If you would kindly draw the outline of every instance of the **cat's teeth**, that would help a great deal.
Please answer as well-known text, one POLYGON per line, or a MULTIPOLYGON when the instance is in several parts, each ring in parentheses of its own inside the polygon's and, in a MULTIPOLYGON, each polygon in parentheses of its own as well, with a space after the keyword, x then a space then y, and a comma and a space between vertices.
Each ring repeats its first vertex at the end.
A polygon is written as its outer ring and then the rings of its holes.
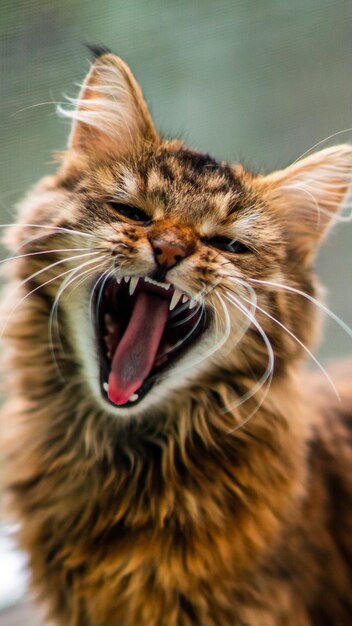
POLYGON ((144 281, 151 284, 155 285, 164 289, 167 290, 171 287, 171 284, 169 283, 162 283, 155 280, 147 276, 145 278, 144 276, 144 281))
POLYGON ((187 295, 183 295, 182 298, 182 303, 186 303, 189 299, 187 295))
POLYGON ((107 393, 108 391, 108 382, 104 382, 103 384, 103 388, 107 393))
POLYGON ((171 301, 169 305, 169 310, 172 311, 176 306, 179 301, 183 295, 181 291, 176 288, 172 296, 171 301))
POLYGON ((135 276, 131 277, 129 285, 129 294, 132 295, 133 295, 134 292, 138 283, 139 278, 135 276))
POLYGON ((117 283, 120 284, 122 280, 122 277, 115 277, 117 283))
POLYGON ((134 401, 138 400, 138 396, 139 397, 137 393, 134 393, 130 396, 129 401, 134 401))
POLYGON ((196 300, 192 299, 191 299, 188 306, 190 308, 188 309, 192 309, 195 308, 198 304, 196 300))
POLYGON ((115 329, 116 326, 112 319, 111 315, 107 313, 104 316, 105 326, 109 333, 113 333, 115 329))
POLYGON ((124 276, 123 279, 126 283, 128 283, 130 279, 130 277, 128 276, 124 276))

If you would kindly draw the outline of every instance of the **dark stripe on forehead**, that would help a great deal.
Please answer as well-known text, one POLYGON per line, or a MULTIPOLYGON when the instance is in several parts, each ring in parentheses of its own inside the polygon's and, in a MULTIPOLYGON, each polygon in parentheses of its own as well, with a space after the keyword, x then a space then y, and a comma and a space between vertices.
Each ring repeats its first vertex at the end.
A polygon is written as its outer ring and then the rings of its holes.
POLYGON ((175 177, 174 173, 171 168, 169 164, 165 161, 161 161, 158 165, 159 167, 159 171, 161 176, 170 183, 174 182, 175 177))
POLYGON ((239 180, 226 162, 222 162, 220 163, 208 154, 204 154, 186 150, 181 150, 175 154, 181 165, 193 170, 194 174, 201 176, 209 176, 215 174, 223 179, 220 191, 224 192, 228 191, 226 184, 232 188, 237 187, 240 192, 241 187, 239 180))
POLYGON ((208 154, 204 154, 195 152, 188 150, 181 150, 177 152, 176 151, 175 156, 183 166, 193 169, 195 173, 200 174, 204 174, 206 171, 217 170, 221 169, 218 162, 208 154))

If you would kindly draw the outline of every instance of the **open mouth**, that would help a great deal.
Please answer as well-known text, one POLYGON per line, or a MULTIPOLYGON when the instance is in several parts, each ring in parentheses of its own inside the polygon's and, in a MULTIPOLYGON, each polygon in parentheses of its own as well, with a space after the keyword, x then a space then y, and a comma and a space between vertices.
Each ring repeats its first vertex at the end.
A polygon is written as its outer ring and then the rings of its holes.
POLYGON ((204 331, 207 325, 207 316, 205 307, 168 283, 161 283, 148 277, 131 276, 120 279, 112 278, 105 282, 102 288, 98 289, 95 298, 95 313, 96 333, 99 350, 101 391, 104 397, 113 404, 126 407, 134 406, 144 398, 151 388, 185 351, 189 349, 204 331))

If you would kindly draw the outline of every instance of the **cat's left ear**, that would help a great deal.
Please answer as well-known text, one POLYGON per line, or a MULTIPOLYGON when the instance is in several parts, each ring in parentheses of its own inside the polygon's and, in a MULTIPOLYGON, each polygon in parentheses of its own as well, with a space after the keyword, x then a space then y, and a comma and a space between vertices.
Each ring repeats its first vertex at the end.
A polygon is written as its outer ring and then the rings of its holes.
POLYGON ((302 261, 310 262, 314 256, 320 243, 330 226, 337 218, 338 213, 345 201, 352 182, 352 146, 345 144, 327 148, 300 160, 283 170, 277 171, 266 176, 257 178, 256 182, 268 205, 275 213, 277 218, 282 224, 287 241, 302 261))
POLYGON ((124 156, 137 148, 140 143, 145 141, 152 143, 158 142, 158 137, 140 87, 128 66, 118 57, 110 53, 106 53, 99 57, 95 62, 85 80, 78 98, 73 101, 74 108, 70 110, 60 108, 59 112, 63 115, 72 119, 73 122, 68 149, 90 155, 112 155, 118 158, 124 156))

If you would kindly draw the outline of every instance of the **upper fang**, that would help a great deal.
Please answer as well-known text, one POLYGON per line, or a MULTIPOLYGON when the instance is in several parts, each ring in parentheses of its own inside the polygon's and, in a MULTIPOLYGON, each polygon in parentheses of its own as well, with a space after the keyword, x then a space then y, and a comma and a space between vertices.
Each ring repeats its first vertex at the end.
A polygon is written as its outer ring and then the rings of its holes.
POLYGON ((133 295, 134 292, 138 283, 138 277, 134 276, 130 278, 129 289, 129 294, 132 295, 133 295))
POLYGON ((169 305, 169 310, 172 311, 175 307, 179 301, 182 296, 183 295, 181 291, 176 288, 172 296, 171 301, 169 305))

